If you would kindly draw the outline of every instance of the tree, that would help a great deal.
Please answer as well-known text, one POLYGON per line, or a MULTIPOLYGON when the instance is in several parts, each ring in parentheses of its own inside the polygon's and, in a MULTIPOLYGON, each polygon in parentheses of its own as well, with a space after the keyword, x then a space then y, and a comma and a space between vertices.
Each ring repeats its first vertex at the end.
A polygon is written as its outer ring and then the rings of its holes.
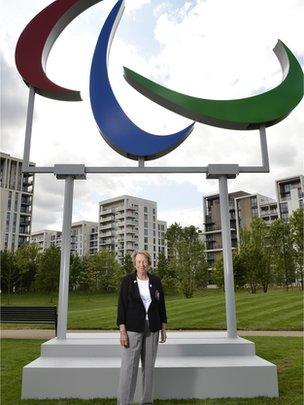
POLYGON ((176 245, 178 256, 175 263, 176 267, 177 280, 178 286, 186 298, 191 298, 196 289, 206 287, 208 276, 207 266, 204 249, 204 245, 201 241, 189 238, 190 239, 182 239, 178 241, 176 245))
POLYGON ((129 252, 128 251, 124 257, 123 256, 122 264, 122 268, 125 274, 129 274, 133 272, 134 270, 133 261, 131 256, 129 252))
POLYGON ((284 285, 288 291, 289 286, 295 279, 295 271, 294 250, 290 223, 278 219, 272 223, 270 227, 270 244, 271 248, 269 253, 270 253, 272 265, 274 271, 277 284, 284 285))
POLYGON ((160 252, 158 256, 158 259, 156 271, 157 275, 162 279, 167 276, 168 272, 168 261, 164 253, 165 252, 160 252))
POLYGON ((87 259, 85 263, 85 276, 83 273, 81 283, 86 285, 90 292, 99 291, 106 292, 117 291, 120 283, 120 280, 123 275, 122 267, 117 261, 115 257, 115 253, 108 250, 101 250, 96 254, 87 259))
POLYGON ((24 244, 18 248, 15 254, 15 264, 18 270, 19 274, 18 288, 20 292, 29 292, 34 282, 35 277, 37 269, 37 265, 38 255, 39 249, 37 245, 33 244, 24 244))
POLYGON ((175 258, 176 256, 176 242, 182 237, 183 233, 183 229, 180 225, 175 222, 167 229, 165 237, 167 241, 168 255, 169 262, 170 260, 175 258))
POLYGON ((303 261, 304 243, 304 208, 300 208, 295 210, 289 219, 291 236, 293 246, 295 267, 296 275, 296 279, 300 281, 302 291, 304 287, 304 265, 303 261))
POLYGON ((1 263, 1 292, 8 293, 8 304, 10 300, 10 295, 18 281, 19 277, 19 273, 17 268, 15 265, 15 259, 14 261, 15 256, 14 252, 5 250, 1 252, 1 257, 0 255, 1 263))
POLYGON ((256 293, 258 286, 262 285, 264 292, 267 292, 270 283, 272 279, 272 275, 269 255, 267 243, 268 239, 268 228, 265 222, 259 218, 255 218, 251 223, 250 229, 241 229, 241 240, 239 253, 240 259, 246 268, 246 281, 249 285, 252 293, 256 293))
POLYGON ((35 279, 35 287, 38 291, 47 292, 50 296, 50 302, 53 302, 53 295, 58 289, 59 285, 60 263, 60 248, 53 245, 43 251, 39 256, 37 263, 37 271, 35 279))
POLYGON ((195 289, 205 287, 207 283, 208 274, 207 269, 207 265, 204 250, 204 244, 199 239, 199 235, 198 230, 194 226, 182 227, 179 224, 175 223, 169 227, 166 234, 166 238, 168 242, 169 253, 168 266, 168 277, 170 273, 171 280, 167 279, 171 286, 176 285, 181 292, 188 298, 193 296, 195 289))
POLYGON ((78 287, 79 283, 79 279, 80 275, 83 270, 83 262, 82 260, 77 253, 75 254, 71 254, 70 261, 69 284, 69 288, 71 291, 75 291, 78 287))
MULTIPOLYGON (((242 257, 238 252, 234 252, 232 257, 233 261, 233 266, 234 282, 235 288, 243 288, 246 284, 246 266, 242 257)), ((216 261, 212 275, 214 281, 216 285, 220 288, 224 287, 224 267, 223 258, 216 261)))
POLYGON ((173 262, 173 260, 171 260, 171 264, 169 261, 166 257, 164 253, 165 252, 160 252, 158 256, 158 259, 156 271, 157 275, 161 278, 164 291, 166 292, 175 288, 176 286, 176 271, 175 266, 173 262))
POLYGON ((222 258, 218 260, 217 260, 212 271, 212 277, 213 281, 217 286, 219 288, 224 288, 224 269, 223 260, 222 258))
POLYGON ((233 254, 233 264, 234 282, 235 286, 237 289, 244 288, 246 284, 246 265, 241 255, 236 251, 233 254))

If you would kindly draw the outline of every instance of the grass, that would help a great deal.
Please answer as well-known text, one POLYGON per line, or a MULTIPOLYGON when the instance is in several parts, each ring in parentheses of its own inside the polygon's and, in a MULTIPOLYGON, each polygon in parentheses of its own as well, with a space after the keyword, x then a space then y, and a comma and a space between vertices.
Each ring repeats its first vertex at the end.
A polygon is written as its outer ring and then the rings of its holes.
MULTIPOLYGON (((252 399, 238 399, 192 400, 159 400, 155 401, 155 405, 191 405, 215 405, 219 404, 232 405, 300 405, 303 403, 302 384, 303 379, 302 360, 302 342, 301 338, 288 337, 253 337, 249 338, 256 343, 256 350, 258 355, 276 364, 278 368, 280 398, 267 398, 263 397, 252 399)), ((2 377, 1 394, 2 403, 6 405, 49 405, 53 404, 62 405, 79 405, 84 404, 97 405, 116 405, 116 399, 75 400, 77 399, 63 400, 20 400, 22 367, 39 356, 42 341, 34 340, 16 340, 6 339, 2 341, 2 368, 1 373, 2 377)))
MULTIPOLYGON (((243 330, 302 330, 302 292, 298 289, 292 289, 288 291, 281 289, 271 289, 267 293, 259 292, 251 295, 248 291, 236 291, 236 305, 238 325, 238 329, 243 330)), ((225 329, 225 299, 223 290, 211 290, 207 289, 196 293, 191 299, 187 299, 180 295, 167 295, 166 300, 168 319, 168 329, 197 329, 201 330, 212 329, 225 329)), ((116 329, 116 312, 117 294, 99 294, 89 295, 81 293, 70 293, 69 298, 68 329, 100 329, 107 330, 116 329)), ((52 304, 48 295, 30 293, 21 295, 15 294, 11 296, 9 305, 57 305, 56 298, 52 304)), ((6 324, 4 328, 19 328, 24 327, 35 328, 51 328, 51 326, 43 325, 31 325, 23 326, 12 324, 6 324)), ((7 305, 7 296, 2 295, 2 305, 7 305)))

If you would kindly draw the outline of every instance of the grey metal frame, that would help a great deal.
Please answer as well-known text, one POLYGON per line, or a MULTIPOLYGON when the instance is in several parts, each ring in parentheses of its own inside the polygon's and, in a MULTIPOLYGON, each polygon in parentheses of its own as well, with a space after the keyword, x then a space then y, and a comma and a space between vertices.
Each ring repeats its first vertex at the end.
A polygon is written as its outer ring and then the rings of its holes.
POLYGON ((59 164, 49 167, 30 166, 29 163, 35 94, 34 88, 30 87, 29 92, 22 171, 26 173, 53 173, 57 178, 65 180, 62 245, 60 273, 58 318, 58 339, 66 339, 68 302, 71 233, 74 179, 86 179, 86 175, 91 173, 110 174, 124 173, 128 174, 169 173, 206 173, 206 179, 219 179, 219 189, 223 247, 225 293, 227 334, 228 338, 237 338, 237 333, 233 272, 230 228, 228 194, 227 179, 235 178, 239 173, 269 173, 269 161, 265 126, 261 125, 259 129, 262 166, 240 166, 236 164, 211 164, 200 167, 146 167, 144 159, 138 159, 138 167, 87 167, 81 164, 59 164))

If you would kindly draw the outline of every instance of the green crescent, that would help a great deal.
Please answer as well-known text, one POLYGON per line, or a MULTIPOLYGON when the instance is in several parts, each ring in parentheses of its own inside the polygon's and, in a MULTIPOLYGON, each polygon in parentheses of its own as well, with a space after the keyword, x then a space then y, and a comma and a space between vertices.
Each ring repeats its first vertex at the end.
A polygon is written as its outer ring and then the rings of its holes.
POLYGON ((170 110, 183 116, 196 121, 217 127, 230 129, 245 130, 257 129, 263 125, 267 127, 275 124, 286 118, 289 113, 293 110, 303 97, 303 72, 299 63, 293 54, 283 42, 279 40, 275 46, 274 51, 281 65, 283 76, 282 82, 276 87, 270 90, 260 94, 246 98, 227 100, 215 100, 198 98, 176 92, 158 84, 125 67, 124 69, 124 76, 127 82, 138 91, 153 101, 170 110))

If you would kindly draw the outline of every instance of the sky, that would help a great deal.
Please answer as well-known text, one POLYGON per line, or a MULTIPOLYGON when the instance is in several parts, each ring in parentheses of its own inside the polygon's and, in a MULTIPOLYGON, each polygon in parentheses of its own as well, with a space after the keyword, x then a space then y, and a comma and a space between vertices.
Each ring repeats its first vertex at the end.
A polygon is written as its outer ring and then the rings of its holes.
MULTIPOLYGON (((303 26, 304 0, 167 0, 125 0, 126 8, 111 47, 109 68, 111 84, 117 99, 128 116, 140 127, 148 132, 165 135, 186 127, 190 121, 151 102, 129 86, 123 78, 123 65, 128 67, 149 78, 172 89, 197 97, 215 99, 235 99, 261 93, 278 85, 282 81, 280 65, 272 50, 280 38, 292 51, 304 67, 303 26)), ((103 24, 115 1, 104 0, 82 13, 65 29, 54 44, 48 59, 47 72, 50 79, 61 86, 81 91, 83 102, 63 102, 36 96, 30 160, 40 167, 61 163, 82 164, 89 166, 135 166, 136 162, 124 158, 109 147, 99 133, 91 111, 89 99, 89 77, 91 61, 98 36, 103 24)), ((203 228, 202 196, 218 192, 217 180, 207 180, 204 174, 169 174, 110 175, 96 174, 75 182, 73 221, 87 220, 98 221, 98 201, 125 194, 158 201, 158 218, 170 223, 177 222, 184 226, 193 225, 203 228)), ((31 19, 52 1, 49 0, 1 0, 2 27, 1 66, 1 151, 22 159, 28 91, 15 67, 14 52, 19 35, 31 19)), ((257 165, 261 163, 258 131, 232 131, 196 123, 194 131, 178 148, 164 157, 147 163, 148 166, 205 166, 212 163, 237 163, 241 165, 257 165)), ((303 142, 304 120, 303 101, 284 121, 267 129, 270 164, 270 174, 240 174, 236 179, 228 181, 229 191, 242 190, 275 198, 275 179, 287 177, 303 173, 303 142)), ((49 174, 36 175, 32 230, 61 229, 64 182, 49 174)))

